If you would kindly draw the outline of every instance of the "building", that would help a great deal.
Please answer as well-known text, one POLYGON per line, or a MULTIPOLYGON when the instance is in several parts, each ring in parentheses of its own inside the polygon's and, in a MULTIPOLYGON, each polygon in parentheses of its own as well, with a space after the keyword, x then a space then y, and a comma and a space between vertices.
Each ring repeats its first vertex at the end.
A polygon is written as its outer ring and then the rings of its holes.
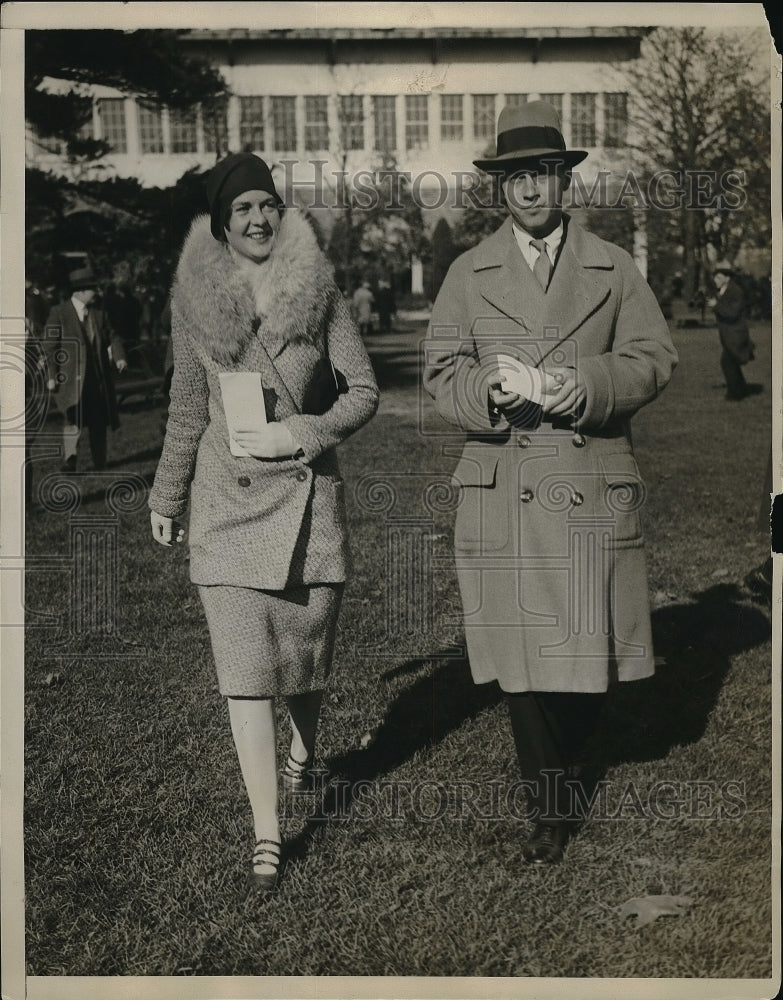
MULTIPOLYGON (((618 68, 637 57, 647 29, 616 27, 380 29, 326 28, 267 30, 190 30, 183 38, 221 71, 231 95, 227 100, 185 114, 143 105, 132 96, 103 88, 93 88, 93 118, 87 132, 111 145, 112 153, 100 161, 100 176, 136 176, 145 185, 169 187, 189 168, 206 168, 227 151, 252 150, 264 156, 297 200, 325 213, 340 204, 346 180, 386 162, 409 174, 418 201, 436 217, 455 205, 452 195, 475 182, 471 160, 494 148, 497 115, 504 103, 546 98, 559 109, 567 143, 592 153, 580 170, 588 185, 598 172, 624 167, 627 135, 626 97, 618 68)), ((63 158, 30 135, 27 144, 28 162, 45 169, 64 170, 63 158)), ((64 81, 50 81, 51 88, 68 87, 64 81)))

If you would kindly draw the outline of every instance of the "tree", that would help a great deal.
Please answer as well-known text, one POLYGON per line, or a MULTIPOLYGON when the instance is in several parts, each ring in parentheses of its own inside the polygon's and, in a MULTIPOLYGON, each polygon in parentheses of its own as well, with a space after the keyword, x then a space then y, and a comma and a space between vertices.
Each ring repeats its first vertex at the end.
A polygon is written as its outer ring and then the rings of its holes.
POLYGON ((702 271, 710 256, 734 256, 743 245, 768 246, 771 239, 770 190, 769 61, 763 58, 762 37, 756 31, 712 32, 702 28, 657 28, 643 43, 641 58, 620 71, 629 95, 630 144, 642 191, 655 193, 647 220, 651 275, 671 268, 672 258, 681 247, 684 288, 689 297, 699 287, 702 271))
POLYGON ((91 116, 92 100, 86 91, 86 85, 110 86, 155 105, 166 105, 175 109, 191 108, 197 103, 214 101, 226 94, 226 84, 219 72, 201 58, 195 57, 181 38, 181 32, 173 30, 33 30, 25 32, 25 117, 42 140, 52 139, 65 142, 69 157, 94 159, 108 150, 106 145, 79 134, 91 116), (65 93, 51 93, 43 85, 46 78, 67 81, 72 87, 65 93))

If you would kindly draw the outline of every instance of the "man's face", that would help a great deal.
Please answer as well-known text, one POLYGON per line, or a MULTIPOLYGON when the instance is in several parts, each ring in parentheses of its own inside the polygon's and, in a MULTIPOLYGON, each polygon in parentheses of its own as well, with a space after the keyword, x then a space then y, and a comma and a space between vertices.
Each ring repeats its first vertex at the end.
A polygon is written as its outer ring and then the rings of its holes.
POLYGON ((502 190, 509 212, 520 227, 535 238, 543 238, 556 229, 562 218, 562 196, 571 183, 571 172, 553 165, 541 164, 533 167, 520 170, 506 177, 502 184, 502 190))
POLYGON ((80 289, 73 293, 74 297, 86 305, 89 305, 94 299, 96 294, 96 290, 92 288, 88 288, 84 289, 80 289))
POLYGON ((250 190, 239 195, 232 201, 230 218, 225 229, 227 241, 237 252, 257 263, 265 261, 271 253, 281 222, 277 201, 272 194, 261 190, 250 190))
POLYGON ((729 281, 729 276, 724 272, 716 272, 713 279, 715 285, 718 290, 722 290, 729 281))

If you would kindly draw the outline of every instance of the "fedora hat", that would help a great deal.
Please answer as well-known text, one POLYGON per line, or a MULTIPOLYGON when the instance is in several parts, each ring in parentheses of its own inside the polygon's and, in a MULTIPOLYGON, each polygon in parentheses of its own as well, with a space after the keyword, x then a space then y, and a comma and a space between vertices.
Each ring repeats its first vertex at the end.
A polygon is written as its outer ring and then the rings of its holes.
POLYGON ((482 170, 490 172, 506 172, 517 163, 546 160, 558 160, 568 167, 572 167, 583 160, 588 154, 585 150, 567 150, 559 117, 555 108, 546 101, 534 101, 518 106, 506 105, 499 114, 497 128, 497 154, 494 158, 474 160, 474 165, 482 170))
POLYGON ((69 272, 68 279, 71 290, 74 291, 86 289, 97 289, 98 283, 90 267, 83 267, 69 272))
POLYGON ((712 272, 715 273, 733 274, 734 269, 728 260, 724 259, 720 259, 712 266, 712 272))

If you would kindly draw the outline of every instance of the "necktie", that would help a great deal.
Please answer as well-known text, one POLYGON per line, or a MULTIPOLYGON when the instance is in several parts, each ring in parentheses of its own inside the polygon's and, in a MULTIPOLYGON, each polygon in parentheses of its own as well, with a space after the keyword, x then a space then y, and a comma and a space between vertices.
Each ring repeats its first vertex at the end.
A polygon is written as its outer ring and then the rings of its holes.
POLYGON ((552 271, 552 266, 546 248, 544 239, 535 239, 530 241, 531 245, 540 253, 535 262, 532 272, 546 292, 552 271))

